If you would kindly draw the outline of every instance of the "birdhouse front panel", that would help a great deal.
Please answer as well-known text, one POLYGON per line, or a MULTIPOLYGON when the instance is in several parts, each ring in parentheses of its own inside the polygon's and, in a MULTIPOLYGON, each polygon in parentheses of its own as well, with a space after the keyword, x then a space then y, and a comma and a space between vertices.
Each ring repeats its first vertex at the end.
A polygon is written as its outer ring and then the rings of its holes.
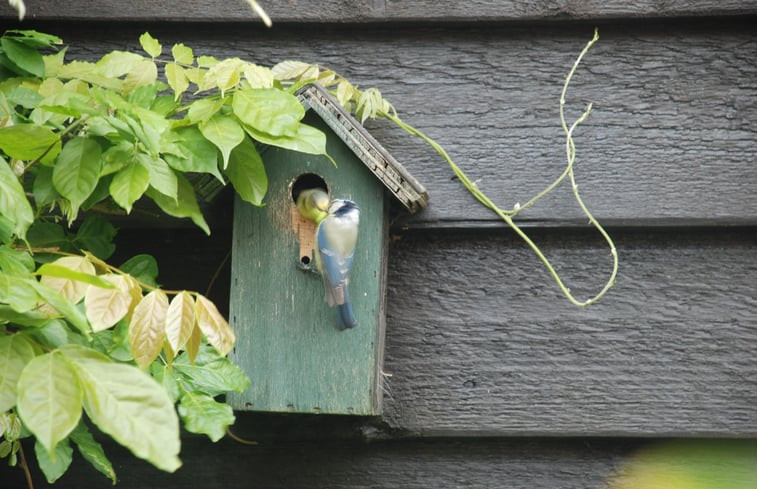
POLYGON ((318 116, 309 112, 304 122, 319 128, 327 134, 327 152, 336 161, 337 167, 325 157, 271 147, 263 153, 269 181, 268 193, 263 207, 256 207, 237 199, 234 209, 234 221, 230 320, 237 334, 237 343, 232 355, 233 361, 242 367, 253 381, 244 394, 229 394, 229 401, 236 410, 373 415, 380 413, 380 373, 383 351, 385 257, 387 228, 384 186, 318 116), (313 250, 316 225, 301 216, 294 203, 298 192, 311 185, 318 185, 334 199, 345 198, 354 201, 360 208, 359 232, 350 274, 349 288, 357 326, 343 330, 338 327, 337 310, 326 304, 323 280, 314 269, 313 250))

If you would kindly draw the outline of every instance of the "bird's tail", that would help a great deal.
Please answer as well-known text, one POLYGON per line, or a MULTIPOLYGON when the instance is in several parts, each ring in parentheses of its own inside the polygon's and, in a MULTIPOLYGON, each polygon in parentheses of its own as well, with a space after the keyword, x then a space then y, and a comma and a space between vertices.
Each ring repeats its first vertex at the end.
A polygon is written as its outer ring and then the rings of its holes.
POLYGON ((347 287, 345 285, 344 292, 344 303, 337 306, 338 314, 338 325, 341 331, 342 330, 355 327, 357 323, 353 311, 347 287))

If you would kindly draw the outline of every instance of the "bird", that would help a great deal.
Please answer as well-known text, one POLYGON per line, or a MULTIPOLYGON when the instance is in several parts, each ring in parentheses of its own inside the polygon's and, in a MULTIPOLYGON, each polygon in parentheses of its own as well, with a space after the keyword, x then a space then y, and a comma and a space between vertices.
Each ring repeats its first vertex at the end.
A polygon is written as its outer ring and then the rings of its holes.
POLYGON ((312 221, 318 224, 328 215, 327 211, 330 201, 329 195, 321 188, 303 189, 297 197, 296 206, 303 217, 312 221))
POLYGON ((330 307, 337 307, 338 317, 338 328, 342 330, 356 326, 357 322, 355 318, 349 293, 349 277, 357 240, 359 220, 359 208, 355 202, 347 199, 335 199, 329 205, 327 215, 319 224, 316 231, 316 251, 315 255, 316 269, 322 274, 325 290, 325 299, 330 307))

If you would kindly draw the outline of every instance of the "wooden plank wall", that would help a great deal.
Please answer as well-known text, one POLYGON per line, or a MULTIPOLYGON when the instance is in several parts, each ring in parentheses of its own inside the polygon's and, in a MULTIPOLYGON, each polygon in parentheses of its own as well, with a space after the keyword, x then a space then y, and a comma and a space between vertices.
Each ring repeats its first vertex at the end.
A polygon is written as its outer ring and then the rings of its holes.
MULTIPOLYGON (((369 121, 368 130, 430 190, 431 206, 417 216, 397 218, 392 229, 388 274, 385 414, 377 419, 243 414, 234 430, 261 443, 256 448, 186 436, 182 455, 186 465, 174 476, 161 474, 113 444, 107 444, 124 488, 197 486, 210 487, 511 487, 600 488, 631 453, 667 437, 745 439, 756 459, 757 393, 757 73, 756 1, 596 2, 416 2, 349 0, 269 2, 275 28, 263 29, 240 2, 101 2, 28 0, 29 18, 21 27, 35 27, 64 37, 73 56, 93 58, 113 49, 138 49, 137 36, 147 29, 166 44, 182 41, 203 54, 243 57, 264 64, 298 58, 332 67, 363 87, 378 86, 405 119, 438 140, 472 179, 504 207, 526 200, 562 171, 564 148, 557 112, 563 77, 597 25, 602 36, 579 71, 567 98, 568 116, 576 118, 587 102, 594 102, 594 112, 576 134, 577 176, 587 203, 615 236, 621 262, 617 285, 598 305, 579 310, 562 298, 532 252, 490 213, 476 204, 433 151, 385 122, 369 121)), ((172 222, 160 229, 122 228, 116 262, 140 251, 158 255, 165 286, 204 288, 230 246, 229 194, 210 207, 212 238, 172 222)), ((578 211, 566 187, 518 217, 582 298, 596 291, 610 265, 608 250, 578 211)), ((67 487, 104 487, 107 482, 79 460, 60 484, 67 487)), ((228 299, 228 269, 210 294, 220 303, 228 299)), ((20 473, 2 468, 0 477, 12 487, 23 485, 20 473)), ((18 26, 3 3, 4 25, 18 26)))

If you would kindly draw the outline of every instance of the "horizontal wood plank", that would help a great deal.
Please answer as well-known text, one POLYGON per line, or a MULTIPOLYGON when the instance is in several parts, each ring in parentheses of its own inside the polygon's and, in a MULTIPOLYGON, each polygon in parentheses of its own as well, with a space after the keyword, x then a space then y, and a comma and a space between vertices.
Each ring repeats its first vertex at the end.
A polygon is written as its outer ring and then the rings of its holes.
MULTIPOLYGON (((533 254, 516 239, 509 236, 470 239, 413 233, 395 242, 390 256, 385 370, 387 374, 384 418, 390 427, 416 434, 433 436, 488 435, 608 435, 679 436, 757 436, 757 328, 755 324, 757 269, 757 235, 753 232, 696 232, 683 233, 617 234, 621 265, 616 286, 598 303, 586 309, 575 308, 562 297, 533 254)), ((536 235, 576 295, 583 299, 598 290, 610 267, 608 252, 586 238, 563 231, 536 235)))
MULTIPOLYGON (((111 442, 106 442, 105 451, 114 462, 119 489, 158 487, 248 488, 265 489, 326 487, 335 489, 386 488, 420 489, 454 487, 480 488, 489 487, 548 487, 554 489, 600 489, 632 450, 644 444, 638 442, 576 441, 571 442, 514 440, 430 441, 388 441, 367 443, 324 439, 304 442, 264 443, 258 446, 247 446, 225 439, 215 445, 200 437, 185 437, 181 455, 184 466, 172 475, 161 472, 111 442)), ((109 482, 77 456, 74 464, 58 483, 61 487, 104 488, 109 482)), ((4 481, 3 487, 25 487, 22 471, 0 463, 0 479, 4 481)), ((25 448, 38 484, 43 484, 31 444, 25 443, 25 448)))
MULTIPOLYGON (((468 2, 430 0, 414 1, 382 0, 298 0, 286 2, 259 2, 274 22, 289 23, 296 22, 351 23, 424 21, 443 22, 482 21, 514 21, 592 19, 644 18, 739 15, 757 13, 757 4, 748 0, 677 0, 662 2, 650 0, 630 2, 619 0, 580 2, 561 1, 557 2, 498 0, 476 0, 468 2)), ((111 0, 92 2, 81 0, 26 0, 27 16, 32 19, 66 20, 172 21, 176 22, 189 21, 212 22, 217 21, 260 22, 244 0, 210 3, 197 0, 154 2, 118 2, 111 0)), ((5 4, 0 7, 2 17, 14 17, 14 11, 5 4)))
MULTIPOLYGON (((102 26, 46 26, 70 43, 70 57, 90 59, 113 49, 138 49, 137 38, 147 27, 167 45, 180 41, 193 46, 198 54, 242 57, 266 65, 285 59, 302 59, 332 67, 362 87, 377 86, 395 104, 403 118, 439 141, 477 184, 504 208, 524 203, 560 174, 565 165, 564 142, 559 123, 558 104, 563 77, 592 32, 589 26, 414 28, 373 28, 263 29, 229 26, 102 26)), ((601 37, 578 72, 567 98, 567 117, 573 121, 590 100, 595 104, 591 116, 576 132, 578 184, 588 206, 605 224, 638 226, 757 225, 757 166, 757 84, 757 41, 750 21, 725 22, 600 26, 601 37)), ((482 227, 502 225, 495 215, 478 204, 457 181, 442 159, 424 144, 384 121, 367 121, 368 130, 430 191, 430 207, 397 225, 430 228, 482 227)), ((586 226, 586 221, 573 199, 568 185, 564 184, 555 193, 518 215, 521 223, 532 226, 586 226)))

